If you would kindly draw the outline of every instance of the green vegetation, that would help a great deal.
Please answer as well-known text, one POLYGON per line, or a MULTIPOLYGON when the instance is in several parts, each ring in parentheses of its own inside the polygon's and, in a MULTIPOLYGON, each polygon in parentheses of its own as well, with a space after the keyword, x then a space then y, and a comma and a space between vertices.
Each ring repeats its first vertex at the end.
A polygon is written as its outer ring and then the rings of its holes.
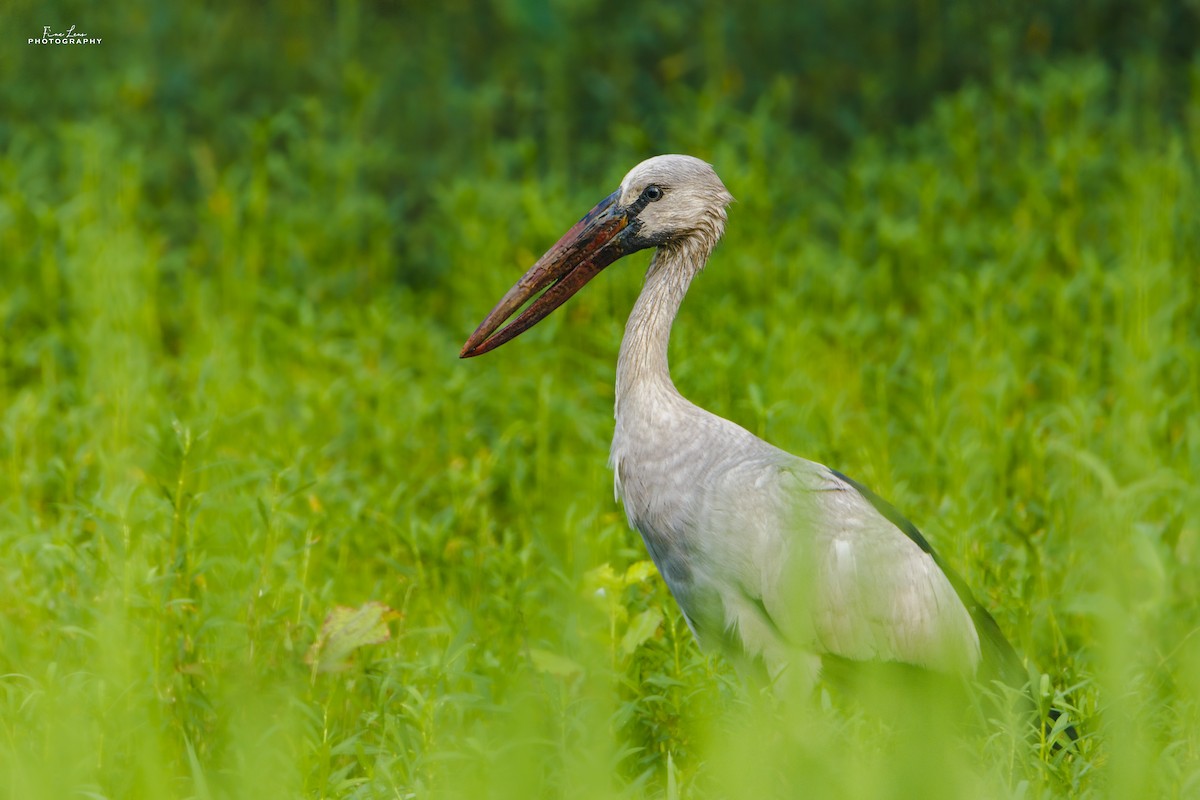
POLYGON ((904 36, 888 34, 906 9, 885 1, 745 15, 699 0, 684 5, 448 3, 442 11, 297 4, 224 11, 133 4, 120 14, 88 4, 8 8, 0 96, 0 793, 16 798, 449 797, 1200 797, 1200 78, 1194 6, 1047 3, 1003 17, 925 4, 904 36), (863 702, 824 692, 811 707, 784 709, 746 693, 724 662, 701 655, 613 497, 606 462, 616 347, 647 257, 622 261, 536 330, 481 360, 459 361, 462 340, 515 278, 639 159, 669 150, 711 159, 735 196, 728 235, 685 303, 672 343, 675 381, 688 397, 791 451, 844 470, 896 503, 956 567, 1076 717, 1083 738, 1075 752, 1057 751, 1003 723, 972 729, 963 710, 863 702), (27 48, 23 39, 60 22, 106 38, 101 48, 27 48))

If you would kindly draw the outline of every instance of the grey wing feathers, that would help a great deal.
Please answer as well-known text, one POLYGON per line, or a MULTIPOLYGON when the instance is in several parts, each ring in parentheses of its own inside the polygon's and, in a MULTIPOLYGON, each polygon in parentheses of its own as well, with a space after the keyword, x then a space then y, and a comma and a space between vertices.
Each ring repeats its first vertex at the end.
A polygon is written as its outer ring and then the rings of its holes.
POLYGON ((1027 680, 1027 673, 1022 661, 989 612, 977 600, 963 579, 941 559, 915 525, 901 514, 896 508, 866 486, 835 470, 829 471, 854 489, 884 517, 934 559, 970 615, 979 638, 981 653, 981 669, 985 678, 1001 680, 1015 687, 1021 687, 1027 680))

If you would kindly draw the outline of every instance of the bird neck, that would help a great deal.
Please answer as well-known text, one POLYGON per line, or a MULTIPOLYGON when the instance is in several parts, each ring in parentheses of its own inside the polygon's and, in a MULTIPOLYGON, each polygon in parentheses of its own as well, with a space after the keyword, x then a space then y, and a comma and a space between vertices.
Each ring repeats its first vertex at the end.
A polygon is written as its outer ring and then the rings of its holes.
POLYGON ((683 243, 672 247, 660 247, 656 252, 648 269, 644 286, 628 319, 618 359, 616 385, 616 402, 618 415, 622 404, 652 393, 658 395, 663 392, 672 397, 680 397, 669 375, 668 352, 671 327, 692 279, 706 260, 708 253, 683 243))

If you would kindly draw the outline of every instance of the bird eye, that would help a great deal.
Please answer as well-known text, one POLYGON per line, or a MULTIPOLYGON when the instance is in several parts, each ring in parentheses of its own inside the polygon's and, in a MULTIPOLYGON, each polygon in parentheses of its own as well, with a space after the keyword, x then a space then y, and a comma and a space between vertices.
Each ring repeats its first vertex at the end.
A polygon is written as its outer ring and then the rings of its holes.
POLYGON ((652 202, 660 200, 664 195, 663 189, 656 185, 649 185, 643 192, 643 197, 652 202))

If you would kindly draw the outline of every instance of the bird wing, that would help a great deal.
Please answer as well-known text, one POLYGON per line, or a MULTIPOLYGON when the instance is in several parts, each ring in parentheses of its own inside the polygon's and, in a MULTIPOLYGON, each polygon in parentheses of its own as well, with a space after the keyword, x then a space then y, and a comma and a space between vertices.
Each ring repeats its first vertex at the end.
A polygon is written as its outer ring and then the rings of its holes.
POLYGON ((1019 686, 1028 678, 1022 661, 988 610, 977 600, 964 580, 940 557, 914 524, 900 513, 894 506, 864 485, 837 471, 829 470, 833 475, 857 493, 873 507, 875 511, 926 553, 949 583, 972 620, 979 643, 982 668, 989 678, 998 678, 1012 685, 1019 686))
POLYGON ((763 607, 792 646, 851 659, 903 662, 951 674, 975 674, 982 657, 1009 666, 1018 660, 991 617, 976 601, 959 577, 944 567, 921 532, 892 507, 864 486, 843 475, 806 461, 780 475, 795 501, 787 519, 777 521, 786 546, 773 571, 762 576, 763 607))

